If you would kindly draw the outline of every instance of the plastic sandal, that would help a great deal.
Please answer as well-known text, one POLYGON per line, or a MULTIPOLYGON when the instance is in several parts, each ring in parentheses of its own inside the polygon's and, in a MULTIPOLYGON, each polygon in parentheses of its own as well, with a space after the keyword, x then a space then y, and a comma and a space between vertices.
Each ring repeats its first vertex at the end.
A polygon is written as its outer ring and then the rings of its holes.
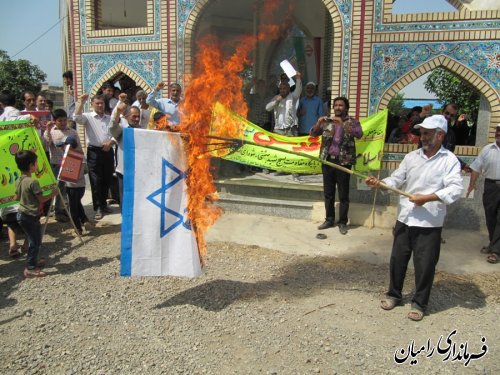
POLYGON ((25 268, 24 271, 24 277, 27 278, 34 278, 43 277, 47 276, 47 273, 44 272, 39 268, 32 269, 32 270, 25 268))
POLYGON ((382 309, 386 310, 390 310, 394 309, 398 304, 399 306, 399 301, 393 298, 384 298, 386 299, 382 299, 380 305, 382 309))
POLYGON ((23 253, 22 248, 18 245, 15 246, 10 248, 8 253, 10 257, 14 258, 19 258, 23 253))
POLYGON ((487 261, 492 264, 495 264, 499 262, 500 258, 496 253, 492 253, 487 257, 487 261))
POLYGON ((408 314, 408 318, 411 320, 416 321, 420 321, 422 320, 424 316, 424 312, 417 309, 411 309, 411 310, 408 314))

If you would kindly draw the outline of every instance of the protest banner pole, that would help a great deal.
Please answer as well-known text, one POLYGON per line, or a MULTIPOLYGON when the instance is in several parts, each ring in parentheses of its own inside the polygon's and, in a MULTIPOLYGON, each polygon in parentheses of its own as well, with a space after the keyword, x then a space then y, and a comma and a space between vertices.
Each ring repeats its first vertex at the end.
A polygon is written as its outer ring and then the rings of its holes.
MULTIPOLYGON (((373 229, 375 226, 375 212, 376 200, 378 192, 378 189, 375 189, 375 190, 372 207, 371 216, 372 220, 371 221, 370 229, 373 229)), ((378 170, 377 177, 378 181, 380 177, 380 170, 378 170)))
MULTIPOLYGON (((79 233, 67 207, 66 203, 62 196, 61 192, 58 186, 56 186, 58 195, 60 198, 64 206, 65 210, 76 233, 82 244, 86 244, 85 243, 83 239, 79 233)), ((53 209, 55 205, 55 201, 57 196, 54 196, 51 201, 51 204, 43 225, 42 230, 42 241, 46 230, 50 213, 53 209)))
POLYGON ((59 188, 59 186, 57 186, 58 194, 61 200, 65 210, 75 231, 82 244, 86 244, 85 243, 83 239, 77 229, 69 210, 64 199, 63 198, 62 194, 59 188))
MULTIPOLYGON (((231 149, 231 144, 241 146, 246 144, 273 150, 286 153, 304 157, 318 162, 352 175, 365 179, 370 177, 361 173, 322 159, 318 157, 310 155, 305 153, 287 150, 282 148, 270 145, 262 145, 255 143, 251 141, 238 139, 221 137, 217 136, 210 136, 210 135, 206 138, 222 141, 226 143, 226 148, 231 149)), ((378 188, 383 188, 405 196, 409 198, 413 195, 406 192, 396 188, 390 186, 384 183, 379 181, 378 188)), ((213 146, 217 146, 217 143, 214 143, 213 146)))

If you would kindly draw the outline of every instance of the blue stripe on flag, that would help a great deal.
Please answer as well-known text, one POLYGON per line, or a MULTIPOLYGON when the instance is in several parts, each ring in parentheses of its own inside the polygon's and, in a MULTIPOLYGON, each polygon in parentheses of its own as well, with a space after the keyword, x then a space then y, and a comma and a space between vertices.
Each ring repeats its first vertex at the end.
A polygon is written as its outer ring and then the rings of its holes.
POLYGON ((122 214, 121 258, 121 276, 131 276, 132 258, 133 223, 134 215, 134 202, 135 166, 135 149, 134 130, 126 127, 123 131, 123 154, 124 168, 123 191, 122 214))

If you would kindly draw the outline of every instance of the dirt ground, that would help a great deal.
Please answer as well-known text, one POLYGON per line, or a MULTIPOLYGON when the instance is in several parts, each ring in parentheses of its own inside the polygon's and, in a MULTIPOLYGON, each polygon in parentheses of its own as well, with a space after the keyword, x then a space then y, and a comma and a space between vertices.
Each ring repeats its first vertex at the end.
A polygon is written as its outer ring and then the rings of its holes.
POLYGON ((0 354, 0 374, 304 374, 315 373, 338 374, 496 374, 500 373, 498 316, 500 312, 499 274, 495 269, 487 273, 454 274, 441 271, 437 273, 427 316, 418 324, 407 319, 413 284, 413 271, 409 269, 405 291, 405 305, 388 312, 379 308, 379 301, 388 283, 388 265, 371 263, 345 255, 337 256, 289 254, 271 249, 225 241, 209 241, 206 271, 200 278, 124 278, 119 276, 119 225, 103 221, 90 235, 86 235, 87 245, 81 246, 68 230, 59 230, 57 225, 50 225, 43 249, 49 260, 48 278, 26 281, 21 277, 24 261, 8 259, 5 242, 0 255, 0 332, 2 339, 0 354), (441 336, 440 354, 436 346, 441 336), (396 364, 395 355, 402 363, 396 364))

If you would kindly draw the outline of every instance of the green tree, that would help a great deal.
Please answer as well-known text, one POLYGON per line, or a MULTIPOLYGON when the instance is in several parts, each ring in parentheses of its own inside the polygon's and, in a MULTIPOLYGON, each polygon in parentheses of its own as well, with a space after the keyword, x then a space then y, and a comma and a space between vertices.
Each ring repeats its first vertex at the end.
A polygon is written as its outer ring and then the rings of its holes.
POLYGON ((400 115, 404 107, 404 93, 399 92, 395 95, 389 102, 387 107, 390 114, 394 116, 399 115, 400 115))
POLYGON ((435 94, 438 99, 444 103, 454 102, 458 105, 460 113, 468 113, 474 121, 476 121, 479 108, 480 93, 475 87, 460 78, 454 74, 443 68, 435 68, 423 84, 427 91, 435 94))
MULTIPOLYGON (((19 99, 22 92, 28 90, 37 93, 40 91, 42 83, 45 79, 46 75, 38 66, 34 65, 27 60, 12 60, 5 50, 0 50, 0 90, 7 90, 11 92, 19 99)), ((21 106, 20 101, 19 100, 18 107, 21 106)))

